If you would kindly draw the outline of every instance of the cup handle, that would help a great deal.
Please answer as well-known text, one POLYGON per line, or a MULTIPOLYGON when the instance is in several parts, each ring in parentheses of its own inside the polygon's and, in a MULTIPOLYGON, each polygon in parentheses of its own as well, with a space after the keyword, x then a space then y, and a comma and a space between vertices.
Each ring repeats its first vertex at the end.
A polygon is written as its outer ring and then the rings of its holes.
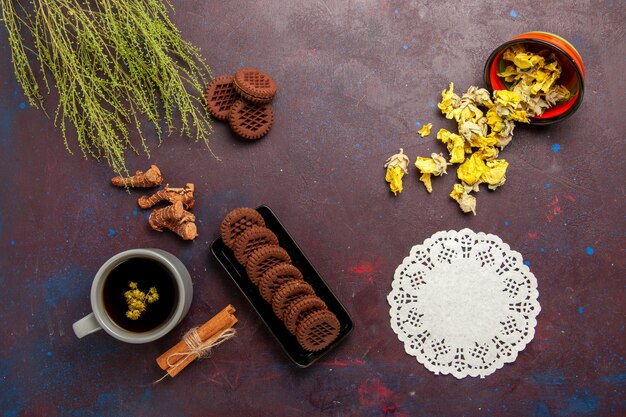
POLYGON ((97 321, 93 312, 74 323, 72 327, 77 337, 81 338, 102 329, 100 325, 97 321))

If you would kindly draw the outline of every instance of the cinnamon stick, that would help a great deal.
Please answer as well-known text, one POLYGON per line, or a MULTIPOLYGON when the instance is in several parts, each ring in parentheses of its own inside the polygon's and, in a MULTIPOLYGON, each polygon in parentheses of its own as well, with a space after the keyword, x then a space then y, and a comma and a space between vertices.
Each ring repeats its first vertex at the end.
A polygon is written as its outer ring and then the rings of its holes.
MULTIPOLYGON (((198 355, 191 355, 185 358, 184 354, 188 353, 189 349, 184 341, 181 341, 156 359, 156 361, 160 368, 167 371, 173 376, 179 372, 189 363, 196 359, 198 355), (174 375, 172 375, 167 369, 176 367, 174 375), (185 360, 186 363, 178 364, 181 360, 185 360)), ((197 329, 198 334, 201 340, 205 341, 220 334, 225 330, 232 327, 237 321, 236 317, 232 314, 237 310, 231 305, 230 304, 208 321, 197 329)))
MULTIPOLYGON (((192 362, 197 359, 197 355, 192 354, 187 356, 178 356, 183 359, 181 359, 172 366, 168 367, 166 370, 170 377, 174 377, 184 369, 192 362)), ((207 342, 211 343, 217 339, 224 331, 231 328, 238 321, 234 316, 230 316, 227 320, 223 327, 219 328, 213 336, 206 340, 207 342)))

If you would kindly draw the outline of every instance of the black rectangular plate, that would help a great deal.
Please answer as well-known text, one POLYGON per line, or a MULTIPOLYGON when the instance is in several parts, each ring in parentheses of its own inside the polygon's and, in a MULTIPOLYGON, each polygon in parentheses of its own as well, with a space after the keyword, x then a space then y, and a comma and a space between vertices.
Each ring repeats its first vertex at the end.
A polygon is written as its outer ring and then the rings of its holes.
POLYGON ((272 309, 271 304, 266 302, 261 296, 257 286, 248 278, 245 267, 238 263, 232 251, 224 243, 220 237, 211 244, 211 252, 239 288, 284 350, 288 357, 297 365, 304 368, 312 364, 339 344, 351 331, 353 327, 353 323, 348 313, 303 253, 272 211, 266 206, 261 206, 256 209, 263 217, 268 228, 274 232, 278 239, 280 246, 287 251, 294 265, 301 271, 306 281, 312 286, 316 293, 327 305, 329 310, 335 313, 340 323, 340 332, 336 340, 323 350, 316 352, 309 352, 302 348, 298 343, 295 336, 291 334, 281 320, 277 318, 272 309))

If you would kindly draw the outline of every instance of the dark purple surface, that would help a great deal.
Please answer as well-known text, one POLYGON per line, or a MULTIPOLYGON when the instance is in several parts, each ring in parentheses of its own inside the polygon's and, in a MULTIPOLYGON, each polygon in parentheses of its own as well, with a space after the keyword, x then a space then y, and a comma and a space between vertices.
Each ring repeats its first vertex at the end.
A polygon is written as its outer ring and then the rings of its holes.
POLYGON ((59 129, 42 112, 28 107, 14 76, 4 28, 0 32, 0 153, 1 157, 0 206, 0 407, 4 416, 85 416, 89 415, 308 416, 613 416, 626 415, 624 222, 625 40, 626 7, 622 1, 576 2, 453 2, 347 1, 289 2, 275 1, 174 1, 177 11, 173 18, 186 38, 200 46, 215 75, 231 74, 241 66, 256 66, 270 73, 279 84, 273 129, 266 138, 252 144, 235 138, 226 124, 216 123, 211 145, 222 161, 216 161, 202 145, 173 135, 153 151, 152 157, 128 155, 129 167, 143 169, 156 162, 172 186, 196 183, 199 238, 188 244, 172 234, 151 231, 136 199, 142 192, 127 193, 107 185, 112 174, 106 164, 84 159, 73 142, 74 156, 65 150, 59 129), (389 325, 387 298, 394 271, 412 247, 438 230, 466 228, 496 234, 523 256, 538 279, 541 308, 535 338, 515 361, 484 379, 435 376, 406 353, 389 325), (499 44, 526 30, 549 30, 571 41, 583 57, 587 73, 585 99, 575 115, 561 124, 540 128, 519 126, 511 145, 500 155, 510 162, 507 184, 495 193, 484 191, 478 194, 478 216, 463 215, 448 196, 455 174, 433 180, 433 194, 427 194, 413 169, 405 179, 405 192, 393 199, 384 180, 383 162, 401 146, 411 158, 445 150, 433 137, 418 139, 416 123, 433 123, 433 131, 454 126, 434 108, 441 91, 453 80, 459 92, 481 82, 484 61, 499 44), (351 314, 356 326, 349 338, 319 362, 304 371, 291 364, 242 295, 208 252, 223 216, 234 207, 262 205, 270 206, 351 314), (89 292, 92 277, 102 263, 116 252, 136 247, 158 247, 176 254, 188 266, 196 287, 191 311, 181 325, 165 338, 145 345, 125 345, 100 332, 78 341, 70 325, 90 311, 89 292), (152 385, 162 374, 154 361, 190 327, 201 323, 230 303, 238 309, 237 337, 218 348, 213 357, 192 365, 177 377, 152 385))

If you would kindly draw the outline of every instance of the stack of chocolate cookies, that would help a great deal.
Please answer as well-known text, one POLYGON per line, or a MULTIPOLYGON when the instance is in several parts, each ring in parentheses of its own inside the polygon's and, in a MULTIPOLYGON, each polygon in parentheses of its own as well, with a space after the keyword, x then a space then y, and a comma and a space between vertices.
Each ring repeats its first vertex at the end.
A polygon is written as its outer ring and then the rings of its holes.
POLYGON ((300 346, 307 351, 314 352, 324 349, 338 337, 340 330, 340 324, 336 316, 319 297, 298 268, 294 266, 288 253, 280 245, 277 237, 265 224, 263 217, 253 208, 239 208, 232 211, 226 216, 221 225, 221 237, 226 246, 232 250, 237 261, 246 268, 247 276, 258 288, 263 299, 270 304, 275 315, 282 320, 289 332, 295 336, 300 346))
POLYGON ((234 132, 245 139, 256 140, 266 135, 272 127, 274 115, 271 102, 277 91, 277 84, 268 74, 255 68, 247 67, 236 72, 234 76, 222 76, 215 79, 208 85, 205 91, 205 99, 208 111, 216 120, 228 121, 234 132))

